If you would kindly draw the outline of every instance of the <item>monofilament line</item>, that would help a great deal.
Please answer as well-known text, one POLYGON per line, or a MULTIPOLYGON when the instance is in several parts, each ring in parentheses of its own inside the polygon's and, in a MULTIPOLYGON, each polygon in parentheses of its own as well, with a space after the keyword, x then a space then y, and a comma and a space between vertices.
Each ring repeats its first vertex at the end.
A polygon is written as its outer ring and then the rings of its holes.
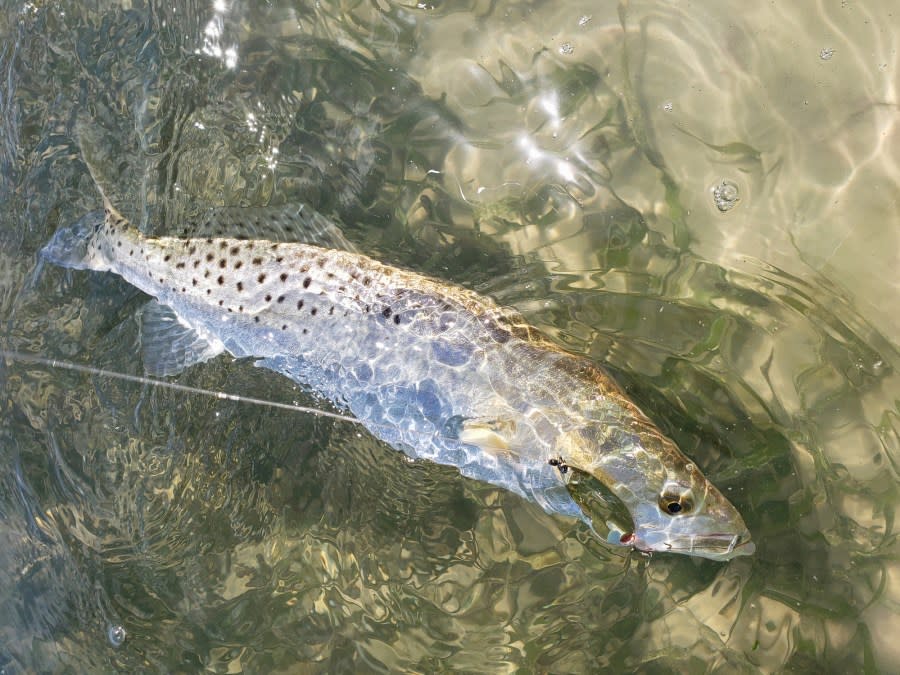
POLYGON ((35 364, 92 375, 106 377, 134 383, 157 386, 181 392, 209 396, 217 399, 263 406, 310 414, 356 424, 363 424, 357 419, 350 416, 301 405, 283 403, 218 391, 210 390, 157 379, 117 372, 56 359, 42 357, 22 352, 4 350, 0 350, 0 357, 14 362, 35 364))

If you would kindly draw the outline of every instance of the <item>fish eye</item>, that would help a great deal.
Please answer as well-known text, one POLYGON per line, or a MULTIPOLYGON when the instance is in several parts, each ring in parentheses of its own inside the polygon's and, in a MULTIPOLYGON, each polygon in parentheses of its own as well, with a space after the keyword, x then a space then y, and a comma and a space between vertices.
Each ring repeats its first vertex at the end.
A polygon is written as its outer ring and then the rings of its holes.
POLYGON ((679 490, 667 489, 660 495, 659 504, 661 510, 670 515, 681 515, 689 513, 693 508, 693 503, 691 499, 690 490, 679 490))

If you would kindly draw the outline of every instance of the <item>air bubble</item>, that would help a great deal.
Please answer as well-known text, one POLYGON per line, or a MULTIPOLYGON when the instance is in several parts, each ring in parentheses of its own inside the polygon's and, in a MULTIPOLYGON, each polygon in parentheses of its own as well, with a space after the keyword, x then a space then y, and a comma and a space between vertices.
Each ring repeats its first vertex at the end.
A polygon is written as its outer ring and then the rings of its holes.
POLYGON ((724 180, 715 186, 712 191, 714 202, 718 210, 724 213, 732 209, 740 199, 738 186, 734 183, 728 180, 724 180))
POLYGON ((126 639, 127 633, 123 625, 117 624, 111 624, 107 630, 107 637, 111 645, 116 648, 120 647, 126 639))
POLYGON ((668 101, 663 104, 662 109, 666 112, 672 112, 673 110, 673 103, 670 101, 668 101))
POLYGON ((574 53, 574 46, 569 42, 565 42, 560 45, 559 49, 559 53, 563 55, 570 55, 574 53))
POLYGON ((826 47, 821 50, 819 55, 821 60, 826 61, 831 59, 834 55, 835 49, 831 47, 826 47))

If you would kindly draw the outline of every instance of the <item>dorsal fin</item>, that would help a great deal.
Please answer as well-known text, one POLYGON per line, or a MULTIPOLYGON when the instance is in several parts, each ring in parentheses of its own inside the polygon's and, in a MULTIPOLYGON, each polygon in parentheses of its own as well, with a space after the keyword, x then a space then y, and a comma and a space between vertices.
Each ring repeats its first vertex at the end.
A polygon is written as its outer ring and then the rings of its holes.
POLYGON ((269 207, 223 207, 210 209, 201 215, 196 221, 185 226, 183 235, 190 238, 209 237, 224 237, 310 244, 327 248, 355 252, 356 248, 332 221, 305 204, 289 204, 269 207))
POLYGON ((99 185, 97 186, 103 199, 105 216, 106 223, 118 228, 131 226, 129 222, 113 205, 99 185))

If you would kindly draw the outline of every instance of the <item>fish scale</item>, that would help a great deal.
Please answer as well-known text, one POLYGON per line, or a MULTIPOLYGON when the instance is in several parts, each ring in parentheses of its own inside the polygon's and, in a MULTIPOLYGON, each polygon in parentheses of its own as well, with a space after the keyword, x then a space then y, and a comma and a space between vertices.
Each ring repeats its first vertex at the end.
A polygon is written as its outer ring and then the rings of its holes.
MULTIPOLYGON (((462 474, 500 486, 538 503, 547 511, 593 522, 571 494, 571 477, 577 472, 596 477, 623 501, 633 520, 633 531, 621 534, 622 542, 646 550, 672 550, 721 560, 753 551, 745 525, 734 508, 596 365, 588 359, 566 353, 542 336, 519 315, 470 290, 386 265, 351 250, 324 248, 318 244, 252 239, 254 222, 244 223, 231 211, 228 229, 241 230, 232 237, 147 237, 107 205, 106 211, 89 214, 71 227, 60 230, 42 252, 44 259, 73 268, 114 272, 155 299, 142 314, 142 338, 147 369, 165 376, 225 352, 282 374, 349 410, 375 435, 408 455, 458 467, 462 474)), ((350 248, 342 236, 305 211, 311 240, 350 248)))

